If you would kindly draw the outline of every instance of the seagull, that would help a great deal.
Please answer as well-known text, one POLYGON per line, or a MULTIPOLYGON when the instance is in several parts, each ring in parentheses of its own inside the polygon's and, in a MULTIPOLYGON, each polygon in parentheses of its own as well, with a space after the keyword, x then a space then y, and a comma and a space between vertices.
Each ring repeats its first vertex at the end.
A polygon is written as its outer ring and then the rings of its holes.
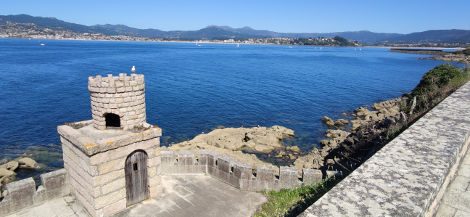
POLYGON ((131 73, 135 73, 136 71, 136 70, 135 66, 132 66, 131 71, 131 73))

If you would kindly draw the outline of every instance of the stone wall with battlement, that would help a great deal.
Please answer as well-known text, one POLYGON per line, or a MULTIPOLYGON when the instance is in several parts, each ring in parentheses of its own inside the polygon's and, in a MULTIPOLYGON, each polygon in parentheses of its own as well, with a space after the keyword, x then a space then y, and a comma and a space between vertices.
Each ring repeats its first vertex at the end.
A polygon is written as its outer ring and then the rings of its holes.
POLYGON ((43 203, 49 200, 70 194, 70 191, 65 169, 62 169, 43 174, 40 177, 41 183, 36 189, 36 184, 33 178, 29 178, 17 181, 7 184, 5 190, 7 194, 0 202, 0 216, 5 216, 18 211, 24 208, 43 203))
MULTIPOLYGON (((207 174, 236 188, 247 191, 277 190, 285 188, 292 188, 307 184, 311 184, 320 182, 324 176, 320 170, 312 169, 305 169, 298 171, 292 167, 280 166, 277 171, 263 168, 253 168, 241 162, 229 158, 229 157, 205 150, 196 152, 184 151, 160 151, 161 163, 160 168, 158 171, 160 175, 195 174, 207 174)), ((333 175, 331 172, 327 175, 333 175)))
POLYGON ((119 76, 114 76, 110 74, 106 77, 98 76, 88 78, 88 87, 91 97, 91 108, 94 127, 102 130, 106 129, 105 114, 110 113, 118 115, 120 118, 121 126, 124 130, 133 128, 141 125, 146 122, 145 88, 144 74, 134 74, 128 75, 124 73, 120 73, 119 76))

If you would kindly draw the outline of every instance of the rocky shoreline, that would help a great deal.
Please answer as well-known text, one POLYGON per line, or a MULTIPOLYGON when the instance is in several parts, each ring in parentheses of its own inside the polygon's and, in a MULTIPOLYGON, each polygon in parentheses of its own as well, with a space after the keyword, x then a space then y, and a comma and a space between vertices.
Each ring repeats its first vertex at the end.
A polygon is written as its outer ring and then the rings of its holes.
POLYGON ((327 128, 324 139, 320 141, 320 148, 313 148, 309 153, 300 153, 300 149, 296 146, 285 146, 281 140, 294 136, 294 131, 280 126, 267 127, 218 129, 206 134, 202 134, 191 140, 173 145, 168 148, 174 150, 209 149, 227 154, 245 162, 249 162, 252 166, 273 167, 272 160, 260 158, 259 155, 248 154, 254 152, 262 152, 271 158, 285 160, 290 160, 294 167, 299 170, 306 168, 320 169, 324 171, 333 170, 347 173, 353 170, 415 121, 466 82, 470 79, 468 69, 459 69, 449 65, 441 65, 426 73, 416 88, 411 92, 400 97, 375 103, 368 107, 359 107, 350 115, 345 118, 335 120, 326 116, 322 119, 327 128))
MULTIPOLYGON (((366 135, 369 136, 377 135, 386 130, 392 125, 406 120, 406 116, 401 108, 406 105, 407 97, 402 97, 380 102, 373 104, 371 108, 361 107, 355 110, 349 120, 341 119, 335 121, 328 117, 323 117, 323 122, 327 125, 328 129, 325 133, 326 138, 320 141, 321 147, 315 148, 309 153, 300 157, 294 162, 294 166, 298 169, 307 168, 323 169, 328 170, 339 169, 344 169, 345 166, 341 165, 342 168, 337 167, 341 160, 348 157, 346 152, 355 152, 364 146, 361 143, 366 135), (339 154, 337 151, 344 148, 339 154)), ((362 157, 357 159, 349 159, 348 164, 354 164, 352 166, 362 161, 362 157)))
POLYGON ((332 157, 332 154, 337 152, 347 141, 351 144, 349 148, 356 149, 360 147, 352 145, 355 141, 364 140, 363 135, 376 135, 387 129, 393 124, 406 120, 406 115, 401 109, 404 105, 408 101, 406 97, 401 97, 373 104, 371 108, 361 107, 355 110, 353 114, 345 119, 340 119, 334 120, 326 116, 322 120, 328 128, 325 133, 325 139, 320 141, 321 148, 313 148, 309 153, 301 153, 299 146, 285 146, 282 140, 294 137, 295 135, 293 130, 280 126, 264 127, 242 128, 230 128, 216 129, 206 134, 200 134, 193 139, 172 145, 167 148, 170 150, 196 150, 207 149, 222 153, 247 163, 253 166, 267 168, 278 168, 271 162, 276 162, 283 161, 296 167, 299 171, 304 168, 325 169, 338 169, 335 165, 338 161, 338 156, 332 157))
POLYGON ((416 88, 409 93, 397 98, 384 101, 373 104, 370 108, 365 107, 361 107, 355 110, 347 125, 338 125, 338 120, 336 121, 324 116, 323 122, 329 127, 325 134, 326 139, 320 142, 322 146, 318 149, 314 149, 306 155, 299 157, 294 164, 297 169, 308 168, 315 168, 325 170, 334 170, 347 173, 352 171, 409 126, 443 100, 462 85, 470 80, 470 69, 459 69, 450 65, 442 65, 433 69, 425 74, 416 88))
POLYGON ((442 49, 435 49, 415 48, 391 48, 390 50, 393 52, 408 53, 412 54, 416 54, 433 55, 429 57, 420 58, 423 59, 440 60, 448 62, 458 62, 466 64, 470 64, 470 48, 467 48, 463 50, 460 50, 452 52, 446 52, 442 49))

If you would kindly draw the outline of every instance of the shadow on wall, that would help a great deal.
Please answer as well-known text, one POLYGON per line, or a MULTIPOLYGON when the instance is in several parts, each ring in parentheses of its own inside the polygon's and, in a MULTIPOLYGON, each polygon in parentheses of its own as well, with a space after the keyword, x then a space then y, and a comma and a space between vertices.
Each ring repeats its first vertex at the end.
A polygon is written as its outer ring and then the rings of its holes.
POLYGON ((38 205, 52 199, 65 196, 70 193, 66 179, 66 173, 65 169, 62 169, 40 175, 41 183, 36 189, 36 184, 32 178, 29 178, 7 184, 6 189, 7 194, 0 203, 0 216, 4 216, 30 206, 34 205, 38 205))

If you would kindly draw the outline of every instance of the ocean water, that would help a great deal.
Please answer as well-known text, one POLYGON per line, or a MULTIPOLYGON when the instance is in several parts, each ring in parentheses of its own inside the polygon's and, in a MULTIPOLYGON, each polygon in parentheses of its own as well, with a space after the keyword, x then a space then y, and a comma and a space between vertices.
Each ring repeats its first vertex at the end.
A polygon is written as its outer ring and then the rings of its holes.
MULTIPOLYGON (((229 127, 282 125, 295 130, 297 136, 292 142, 307 151, 317 144, 325 129, 320 118, 325 115, 338 119, 345 112, 350 112, 358 106, 369 105, 378 101, 399 96, 413 88, 425 72, 443 62, 431 60, 420 60, 421 55, 395 53, 383 48, 350 48, 260 45, 236 45, 177 43, 75 41, 61 41, 10 39, 1 39, 0 47, 0 159, 21 154, 35 147, 46 153, 60 153, 59 139, 56 126, 68 122, 91 119, 87 80, 89 75, 129 72, 132 65, 136 66, 138 73, 145 73, 146 85, 147 121, 152 124, 156 124, 163 129, 162 144, 166 145, 188 139, 202 132, 207 132, 219 126, 229 127)), ((59 155, 54 157, 41 157, 46 165, 60 166, 59 155)))

